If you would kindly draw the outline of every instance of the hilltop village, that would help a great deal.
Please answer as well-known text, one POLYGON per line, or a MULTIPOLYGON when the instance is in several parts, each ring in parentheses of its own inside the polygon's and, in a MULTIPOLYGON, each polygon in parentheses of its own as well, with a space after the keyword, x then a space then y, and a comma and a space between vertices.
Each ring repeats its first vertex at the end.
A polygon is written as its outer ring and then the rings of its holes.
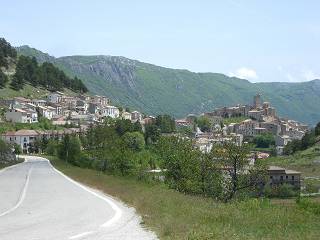
MULTIPOLYGON (((210 152, 214 144, 228 141, 232 141, 238 145, 242 145, 245 140, 251 139, 257 136, 267 134, 274 136, 275 140, 276 154, 281 155, 285 146, 291 141, 296 139, 300 141, 308 130, 308 126, 297 121, 279 117, 276 113, 276 109, 268 102, 262 102, 260 93, 254 96, 252 105, 240 105, 229 107, 218 108, 211 112, 202 113, 202 116, 208 119, 212 123, 211 128, 203 132, 198 127, 196 130, 195 137, 197 146, 202 150, 206 152, 210 152), (222 124, 230 118, 229 124, 222 124), (232 122, 232 120, 236 120, 239 122, 232 122)), ((178 127, 192 127, 197 116, 193 115, 189 115, 184 119, 175 120, 178 127)))
MULTIPOLYGON (((21 97, 16 97, 12 99, 0 100, 1 106, 5 109, 4 116, 4 121, 15 123, 38 123, 40 118, 45 118, 51 121, 53 125, 62 126, 70 126, 59 130, 21 130, 14 132, 10 131, 2 134, 2 138, 12 143, 19 144, 24 152, 28 154, 34 140, 38 138, 50 138, 57 137, 60 139, 66 134, 85 132, 90 125, 103 123, 106 118, 111 118, 116 119, 120 118, 140 123, 143 129, 146 124, 154 122, 156 118, 152 116, 147 116, 140 112, 136 111, 129 112, 129 109, 113 106, 110 99, 105 96, 92 96, 86 95, 72 96, 68 96, 61 92, 58 91, 50 93, 45 99, 29 99, 21 97)), ((225 142, 233 142, 241 146, 246 140, 259 135, 270 134, 275 137, 275 145, 277 154, 281 155, 285 146, 291 141, 295 139, 301 139, 308 129, 307 125, 277 116, 275 108, 268 102, 261 102, 261 95, 257 94, 253 99, 253 105, 240 105, 229 107, 218 108, 211 112, 207 112, 200 115, 210 121, 210 127, 203 131, 196 125, 197 116, 192 114, 183 119, 175 120, 177 130, 188 128, 190 133, 188 137, 193 138, 195 146, 204 152, 210 152, 213 146, 225 142), (227 125, 223 123, 230 118, 227 125), (237 120, 237 122, 232 122, 232 120, 237 120)))

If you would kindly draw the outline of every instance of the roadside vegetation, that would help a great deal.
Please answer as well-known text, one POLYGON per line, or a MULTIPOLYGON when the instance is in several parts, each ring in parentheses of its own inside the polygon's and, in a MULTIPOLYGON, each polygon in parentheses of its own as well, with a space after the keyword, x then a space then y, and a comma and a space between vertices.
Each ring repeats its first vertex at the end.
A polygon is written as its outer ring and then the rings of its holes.
POLYGON ((16 158, 15 154, 20 154, 21 152, 21 147, 20 149, 19 145, 12 145, 7 143, 1 139, 0 140, 0 169, 13 165, 19 163, 23 161, 23 159, 17 158, 16 158))
POLYGON ((156 232, 160 239, 255 239, 320 239, 320 215, 316 213, 317 199, 305 200, 303 204, 297 205, 294 199, 289 201, 285 200, 251 199, 226 203, 219 202, 207 197, 184 194, 171 189, 166 185, 162 183, 139 181, 132 177, 124 176, 117 176, 91 169, 77 167, 55 157, 48 157, 54 166, 72 178, 89 186, 96 188, 121 200, 130 206, 134 206, 143 219, 143 223, 147 228, 156 232))

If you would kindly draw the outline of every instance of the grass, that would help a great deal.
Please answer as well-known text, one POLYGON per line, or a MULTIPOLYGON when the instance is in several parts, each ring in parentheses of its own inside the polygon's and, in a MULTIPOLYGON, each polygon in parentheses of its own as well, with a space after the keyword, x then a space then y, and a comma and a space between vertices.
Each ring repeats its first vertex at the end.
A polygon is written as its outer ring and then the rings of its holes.
POLYGON ((72 178, 89 186, 96 188, 121 200, 127 204, 136 208, 137 212, 142 216, 144 225, 148 228, 156 232, 160 239, 320 239, 320 216, 298 208, 295 204, 285 204, 273 203, 268 200, 263 200, 252 199, 247 201, 230 203, 226 204, 213 201, 214 200, 195 196, 185 195, 169 189, 165 185, 140 182, 130 178, 113 176, 105 174, 89 169, 84 169, 69 165, 60 160, 49 157, 54 166, 72 178))
MULTIPOLYGON (((17 91, 10 88, 10 81, 5 88, 0 88, 0 99, 9 99, 15 97, 23 97, 31 99, 45 99, 47 96, 49 92, 48 90, 44 89, 41 87, 34 87, 29 84, 25 84, 23 89, 17 91)), ((70 96, 74 96, 77 94, 76 93, 68 89, 64 89, 63 91, 66 95, 70 96)))
POLYGON ((223 121, 224 125, 228 125, 232 123, 239 123, 249 118, 247 117, 242 116, 238 117, 224 118, 223 117, 223 121))
POLYGON ((268 164, 271 165, 275 165, 284 167, 301 172, 303 177, 320 177, 320 146, 316 145, 306 150, 298 152, 292 155, 288 156, 283 156, 273 157, 268 159, 268 164))

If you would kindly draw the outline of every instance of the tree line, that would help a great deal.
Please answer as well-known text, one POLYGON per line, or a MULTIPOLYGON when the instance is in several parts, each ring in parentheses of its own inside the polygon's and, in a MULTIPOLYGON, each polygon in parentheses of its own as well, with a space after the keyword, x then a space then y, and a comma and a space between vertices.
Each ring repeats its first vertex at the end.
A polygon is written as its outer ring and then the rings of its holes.
MULTIPOLYGON (((15 73, 12 78, 10 85, 14 90, 18 90, 23 89, 24 85, 28 83, 35 87, 42 87, 50 91, 63 90, 63 88, 67 88, 76 92, 87 92, 88 90, 84 84, 80 79, 76 77, 72 78, 68 77, 64 72, 56 67, 51 63, 45 62, 40 65, 37 61, 35 57, 29 57, 21 55, 17 59, 17 52, 4 38, 0 38, 0 67, 8 69, 10 59, 15 61, 16 65, 15 73)), ((4 88, 8 81, 8 77, 0 69, 0 88, 4 88)))
POLYGON ((24 84, 28 83, 35 87, 40 86, 51 91, 60 90, 67 88, 72 90, 76 92, 87 92, 88 90, 81 80, 76 77, 72 78, 68 77, 65 73, 56 67, 52 63, 44 62, 43 64, 39 65, 35 57, 30 58, 25 56, 20 56, 16 65, 16 71, 12 79, 11 83, 11 87, 16 90, 19 90, 23 88, 24 84))

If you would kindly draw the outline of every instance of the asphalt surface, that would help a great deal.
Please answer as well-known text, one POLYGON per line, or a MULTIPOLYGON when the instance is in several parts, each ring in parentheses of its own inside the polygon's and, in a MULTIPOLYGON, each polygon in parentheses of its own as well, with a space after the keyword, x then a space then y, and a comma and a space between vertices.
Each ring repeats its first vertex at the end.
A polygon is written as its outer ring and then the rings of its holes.
POLYGON ((54 240, 75 239, 106 240, 110 239, 115 240, 126 240, 137 239, 142 240, 157 239, 155 234, 143 228, 140 224, 140 217, 136 214, 134 209, 126 206, 122 203, 97 191, 84 186, 70 179, 52 167, 50 163, 45 159, 37 157, 27 157, 25 162, 0 171, 0 240, 54 240))

